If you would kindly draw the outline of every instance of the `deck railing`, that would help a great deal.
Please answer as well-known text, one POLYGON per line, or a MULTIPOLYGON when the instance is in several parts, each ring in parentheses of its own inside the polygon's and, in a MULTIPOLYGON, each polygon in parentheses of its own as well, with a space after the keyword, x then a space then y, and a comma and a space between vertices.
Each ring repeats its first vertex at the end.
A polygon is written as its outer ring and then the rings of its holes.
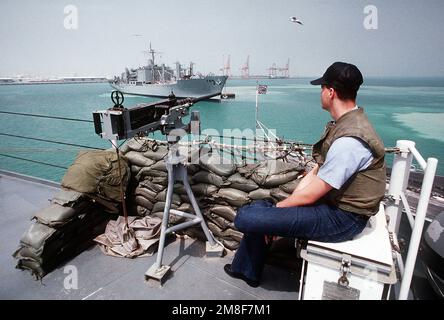
POLYGON ((389 201, 386 207, 386 213, 390 219, 388 227, 390 232, 394 234, 398 234, 401 217, 403 210, 406 214, 412 230, 407 256, 404 262, 400 252, 396 252, 396 258, 401 276, 401 285, 397 299, 402 300, 407 300, 422 234, 424 223, 435 176, 438 160, 435 158, 428 158, 426 162, 415 147, 415 142, 406 140, 398 140, 396 146, 399 151, 394 155, 393 165, 388 192, 389 201), (414 157, 424 172, 424 176, 423 180, 415 217, 413 216, 405 194, 408 184, 411 166, 414 157))

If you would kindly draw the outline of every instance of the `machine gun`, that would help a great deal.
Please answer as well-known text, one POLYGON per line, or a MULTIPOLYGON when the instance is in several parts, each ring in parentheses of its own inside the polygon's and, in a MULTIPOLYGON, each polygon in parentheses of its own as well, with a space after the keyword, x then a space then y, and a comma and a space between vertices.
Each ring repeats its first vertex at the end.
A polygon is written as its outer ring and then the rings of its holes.
POLYGON ((114 106, 109 109, 93 112, 93 116, 95 131, 101 138, 111 140, 118 140, 131 138, 141 133, 148 133, 160 130, 163 134, 168 136, 174 130, 183 130, 187 133, 200 134, 200 123, 199 114, 196 110, 191 113, 191 119, 190 123, 186 125, 182 123, 182 118, 188 115, 190 107, 199 101, 207 99, 212 96, 204 96, 197 98, 188 98, 178 100, 173 93, 166 99, 147 104, 140 104, 130 109, 124 108, 122 104, 124 100, 123 94, 118 91, 113 91, 111 96, 114 106))
POLYGON ((169 265, 162 265, 162 260, 165 243, 166 235, 196 224, 200 225, 208 241, 206 245, 207 256, 222 256, 224 252, 224 246, 213 237, 206 224, 191 188, 189 184, 185 164, 188 159, 180 155, 177 144, 185 133, 200 134, 200 119, 198 111, 192 111, 190 123, 186 124, 182 122, 183 118, 189 114, 190 107, 196 102, 207 99, 212 96, 205 96, 197 98, 189 98, 178 100, 172 93, 167 99, 149 104, 142 104, 130 109, 125 109, 122 104, 124 100, 122 92, 114 91, 111 95, 114 106, 110 109, 93 112, 95 131, 101 138, 115 141, 133 137, 141 133, 147 133, 159 130, 167 137, 169 151, 165 159, 168 175, 168 185, 158 250, 156 261, 145 273, 145 280, 155 280, 161 285, 170 269, 169 265), (182 182, 189 198, 195 214, 171 209, 174 183, 182 182), (168 228, 170 213, 189 219, 186 221, 168 228))

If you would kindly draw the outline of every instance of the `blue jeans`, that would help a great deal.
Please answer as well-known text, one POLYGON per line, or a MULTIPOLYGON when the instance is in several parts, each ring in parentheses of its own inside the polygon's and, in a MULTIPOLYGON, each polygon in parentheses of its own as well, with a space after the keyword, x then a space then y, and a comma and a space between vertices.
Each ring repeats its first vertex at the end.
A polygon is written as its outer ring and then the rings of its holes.
POLYGON ((244 234, 239 247, 232 262, 231 270, 240 273, 253 280, 260 280, 267 253, 267 246, 265 240, 265 235, 286 237, 327 242, 340 242, 352 239, 364 229, 368 219, 326 204, 319 204, 310 206, 278 208, 268 201, 260 200, 240 208, 234 222, 236 228, 244 234))

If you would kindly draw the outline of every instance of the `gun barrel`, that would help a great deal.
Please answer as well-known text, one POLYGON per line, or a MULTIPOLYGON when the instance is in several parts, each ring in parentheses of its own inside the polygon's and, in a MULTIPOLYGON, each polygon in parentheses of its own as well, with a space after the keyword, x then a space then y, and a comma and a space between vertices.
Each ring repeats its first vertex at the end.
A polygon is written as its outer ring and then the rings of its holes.
POLYGON ((220 93, 215 93, 217 94, 213 94, 197 97, 191 97, 183 99, 178 101, 177 104, 183 104, 187 102, 196 103, 200 101, 209 99, 215 96, 220 95, 220 93))

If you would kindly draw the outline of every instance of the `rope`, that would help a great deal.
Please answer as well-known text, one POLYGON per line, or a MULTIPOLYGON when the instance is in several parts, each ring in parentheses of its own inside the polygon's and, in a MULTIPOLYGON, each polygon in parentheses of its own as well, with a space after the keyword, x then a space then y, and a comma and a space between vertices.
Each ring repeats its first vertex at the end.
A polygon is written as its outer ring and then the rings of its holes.
POLYGON ((33 160, 19 157, 9 155, 1 154, 0 152, 0 156, 2 156, 10 158, 22 160, 31 162, 40 164, 47 165, 53 167, 64 169, 68 169, 67 167, 61 166, 56 165, 44 162, 38 161, 33 160))
POLYGON ((64 142, 50 140, 38 138, 29 137, 18 135, 9 134, 5 133, 0 133, 0 135, 12 137, 27 139, 31 140, 40 141, 58 144, 72 146, 84 148, 99 150, 106 150, 102 148, 93 147, 84 145, 68 143, 64 142))
MULTIPOLYGON (((307 144, 300 142, 296 142, 288 140, 286 141, 279 139, 274 133, 270 132, 277 140, 272 140, 268 138, 262 139, 251 139, 244 137, 238 137, 230 136, 232 137, 222 136, 213 136, 219 138, 229 138, 238 140, 249 141, 254 141, 255 145, 251 146, 232 146, 229 148, 239 148, 237 147, 246 148, 243 150, 248 150, 248 148, 257 148, 255 143, 260 142, 267 142, 271 143, 274 142, 282 144, 296 145, 300 146, 298 150, 293 147, 293 151, 301 151, 312 148, 313 144, 307 144)), ((78 119, 74 118, 60 117, 44 115, 24 113, 13 112, 7 111, 0 111, 0 113, 7 114, 27 116, 38 117, 63 120, 92 123, 94 122, 92 120, 78 119)), ((60 142, 28 137, 19 136, 10 134, 0 133, 0 135, 23 138, 33 140, 42 141, 80 147, 92 149, 103 150, 103 148, 99 148, 81 145, 60 142)), ((385 153, 400 153, 400 149, 396 147, 385 148, 385 153)), ((270 149, 286 151, 288 149, 279 149, 279 147, 272 146, 274 147, 270 149)), ((225 147, 225 144, 220 144, 213 142, 214 146, 220 146, 225 147)), ((264 123, 259 122, 260 126, 264 123)))
POLYGON ((38 152, 42 153, 46 153, 50 152, 55 153, 53 152, 66 153, 71 153, 74 151, 78 151, 78 149, 58 148, 59 147, 52 148, 32 147, 8 147, 0 146, 0 152, 9 153, 38 153, 38 152))
POLYGON ((389 148, 385 148, 385 153, 394 153, 398 154, 400 153, 400 149, 396 147, 387 147, 389 148))
MULTIPOLYGON (((241 140, 259 142, 277 142, 277 141, 273 139, 269 139, 271 140, 265 138, 261 139, 255 138, 256 139, 252 139, 244 137, 226 136, 212 135, 212 137, 226 139, 231 138, 235 140, 241 140)), ((300 142, 301 141, 285 140, 281 140, 278 142, 285 144, 296 144, 301 146, 305 146, 309 148, 313 146, 313 144, 309 144, 300 142)))
POLYGON ((21 113, 5 111, 0 111, 0 113, 18 115, 27 116, 38 117, 54 119, 65 120, 71 121, 86 122, 91 123, 94 121, 92 120, 88 120, 71 118, 63 117, 59 117, 44 115, 33 114, 25 113, 21 113))

